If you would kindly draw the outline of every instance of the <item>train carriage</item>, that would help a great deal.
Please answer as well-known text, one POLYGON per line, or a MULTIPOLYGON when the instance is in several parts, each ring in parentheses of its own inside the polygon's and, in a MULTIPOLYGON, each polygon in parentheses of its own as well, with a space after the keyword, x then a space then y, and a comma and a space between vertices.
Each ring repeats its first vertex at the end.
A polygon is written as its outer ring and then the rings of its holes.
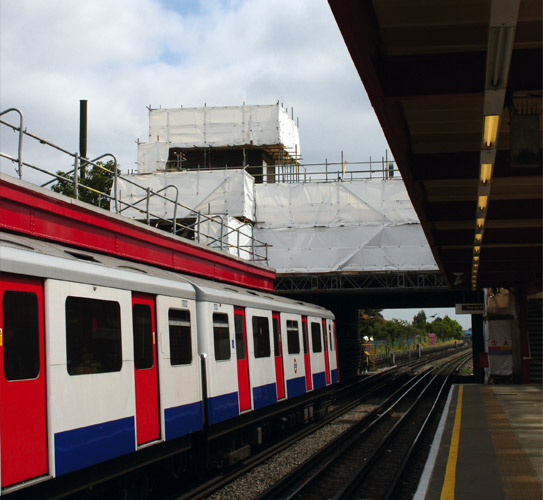
POLYGON ((233 422, 216 436, 236 427, 236 418, 256 413, 261 420, 276 403, 303 396, 308 390, 307 379, 314 390, 337 381, 337 360, 334 349, 334 316, 323 308, 251 290, 184 275, 146 265, 8 233, 0 233, 0 491, 21 488, 36 481, 62 475, 151 447, 159 449, 162 443, 175 441, 175 454, 195 446, 192 436, 207 436, 207 429, 233 422), (309 337, 303 338, 307 324, 309 337))

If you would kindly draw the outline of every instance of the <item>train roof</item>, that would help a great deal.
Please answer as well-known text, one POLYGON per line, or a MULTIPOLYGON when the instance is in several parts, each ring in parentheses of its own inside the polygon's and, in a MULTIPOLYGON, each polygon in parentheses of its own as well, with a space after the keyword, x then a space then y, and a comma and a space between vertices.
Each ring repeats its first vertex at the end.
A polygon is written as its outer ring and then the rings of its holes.
POLYGON ((304 314, 333 319, 334 315, 323 307, 271 294, 182 274, 152 266, 62 245, 12 233, 0 232, 0 271, 17 274, 85 283, 149 293, 168 295, 186 298, 197 298, 202 301, 217 302, 245 307, 265 308, 280 312, 300 313, 304 314))
POLYGON ((320 306, 300 301, 295 300, 265 292, 252 290, 227 284, 204 280, 199 278, 191 277, 186 278, 195 286, 198 299, 203 301, 224 303, 238 306, 258 308, 263 306, 274 311, 282 312, 300 314, 300 309, 303 308, 302 314, 311 315, 325 318, 334 319, 334 315, 328 310, 320 306))
POLYGON ((183 275, 151 266, 87 251, 10 233, 1 232, 0 237, 0 271, 10 273, 84 283, 150 293, 164 294, 187 298, 195 298, 195 290, 183 275))

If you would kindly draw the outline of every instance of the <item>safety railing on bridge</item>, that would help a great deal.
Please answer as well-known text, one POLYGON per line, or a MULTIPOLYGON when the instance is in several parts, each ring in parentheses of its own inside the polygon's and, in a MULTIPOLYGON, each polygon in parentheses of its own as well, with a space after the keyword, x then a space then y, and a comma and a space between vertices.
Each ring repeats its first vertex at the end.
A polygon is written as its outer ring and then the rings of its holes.
POLYGON ((118 214, 129 208, 137 209, 142 215, 141 222, 165 229, 177 235, 181 234, 211 247, 225 251, 251 261, 268 262, 268 244, 254 238, 250 225, 251 234, 242 231, 244 226, 234 228, 227 224, 222 215, 208 214, 193 210, 180 202, 177 186, 170 185, 156 191, 138 184, 128 177, 123 177, 118 168, 115 156, 111 154, 105 154, 91 160, 80 156, 27 131, 24 125, 23 113, 18 108, 10 108, 0 112, 0 117, 10 113, 18 114, 18 124, 13 124, 0 119, 0 125, 7 127, 18 133, 17 157, 0 151, 0 157, 15 163, 17 176, 22 180, 27 168, 52 178, 40 185, 45 188, 56 182, 56 186, 64 186, 63 192, 77 199, 83 199, 82 192, 93 193, 98 200, 98 205, 111 209, 118 214), (23 160, 23 137, 28 137, 71 158, 73 168, 69 173, 55 173, 23 160), (103 192, 84 183, 85 175, 81 175, 89 168, 97 168, 110 177, 112 188, 110 192, 103 192), (135 202, 129 203, 121 199, 118 193, 117 185, 119 177, 141 190, 141 198, 135 202), (167 219, 150 211, 150 201, 151 197, 158 197, 166 203, 172 205, 173 219, 167 219), (218 230, 213 234, 201 231, 204 224, 214 227, 218 230), (182 221, 177 219, 178 208, 189 212, 182 221), (101 160, 109 157, 112 168, 107 168, 101 160), (237 245, 230 243, 232 234, 236 234, 237 245), (165 195, 167 190, 174 190, 174 197, 165 195), (249 244, 240 244, 248 238, 249 244))
POLYGON ((386 180, 396 178, 401 179, 401 175, 394 160, 388 157, 388 151, 379 160, 370 157, 368 161, 350 162, 344 161, 336 162, 310 163, 300 163, 281 165, 268 165, 262 173, 251 172, 256 182, 269 183, 277 182, 288 183, 315 182, 345 182, 361 180, 375 180, 379 179, 386 180))
POLYGON ((206 171, 242 169, 249 172, 255 179, 255 183, 293 183, 316 182, 345 182, 361 180, 376 180, 401 179, 401 175, 395 161, 388 157, 388 151, 379 160, 370 157, 368 161, 352 162, 343 161, 337 162, 309 163, 304 164, 299 162, 271 165, 246 165, 232 166, 208 161, 206 168, 195 167, 185 168, 176 161, 168 161, 166 165, 166 171, 206 171))

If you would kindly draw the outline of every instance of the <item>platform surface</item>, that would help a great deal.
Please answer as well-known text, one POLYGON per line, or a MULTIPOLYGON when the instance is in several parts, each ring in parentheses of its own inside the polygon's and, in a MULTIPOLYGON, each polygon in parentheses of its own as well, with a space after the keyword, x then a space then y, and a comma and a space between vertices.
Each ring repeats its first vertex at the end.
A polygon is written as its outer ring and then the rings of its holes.
POLYGON ((417 492, 413 498, 417 500, 463 500, 480 499, 491 500, 509 499, 543 500, 543 410, 541 385, 487 385, 465 384, 453 386, 446 410, 439 428, 417 492))

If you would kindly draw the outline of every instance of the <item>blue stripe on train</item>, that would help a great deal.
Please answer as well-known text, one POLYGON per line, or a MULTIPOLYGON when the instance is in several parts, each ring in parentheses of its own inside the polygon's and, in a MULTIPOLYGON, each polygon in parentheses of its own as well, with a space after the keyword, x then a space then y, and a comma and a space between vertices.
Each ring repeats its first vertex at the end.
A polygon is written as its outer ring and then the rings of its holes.
POLYGON ((126 418, 57 433, 54 435, 55 457, 55 472, 58 476, 96 464, 131 452, 135 450, 135 429, 134 416, 126 418))
POLYGON ((337 369, 333 369, 331 372, 331 378, 332 384, 334 384, 338 382, 338 373, 337 369))
POLYGON ((234 392, 232 393, 226 394, 214 397, 208 399, 208 411, 209 423, 213 424, 238 416, 239 412, 238 393, 234 392))
POLYGON ((165 419, 165 435, 167 440, 179 437, 199 430, 203 428, 203 406, 201 401, 193 403, 179 406, 166 409, 164 413, 165 419))
POLYGON ((297 378, 287 380, 286 384, 287 386, 287 397, 292 398, 305 393, 306 392, 305 375, 297 378))
POLYGON ((321 372, 313 374, 313 389, 318 389, 326 386, 326 379, 325 372, 321 372))
POLYGON ((256 410, 263 407, 277 402, 277 391, 275 383, 269 384, 253 388, 253 401, 254 409, 256 410))

